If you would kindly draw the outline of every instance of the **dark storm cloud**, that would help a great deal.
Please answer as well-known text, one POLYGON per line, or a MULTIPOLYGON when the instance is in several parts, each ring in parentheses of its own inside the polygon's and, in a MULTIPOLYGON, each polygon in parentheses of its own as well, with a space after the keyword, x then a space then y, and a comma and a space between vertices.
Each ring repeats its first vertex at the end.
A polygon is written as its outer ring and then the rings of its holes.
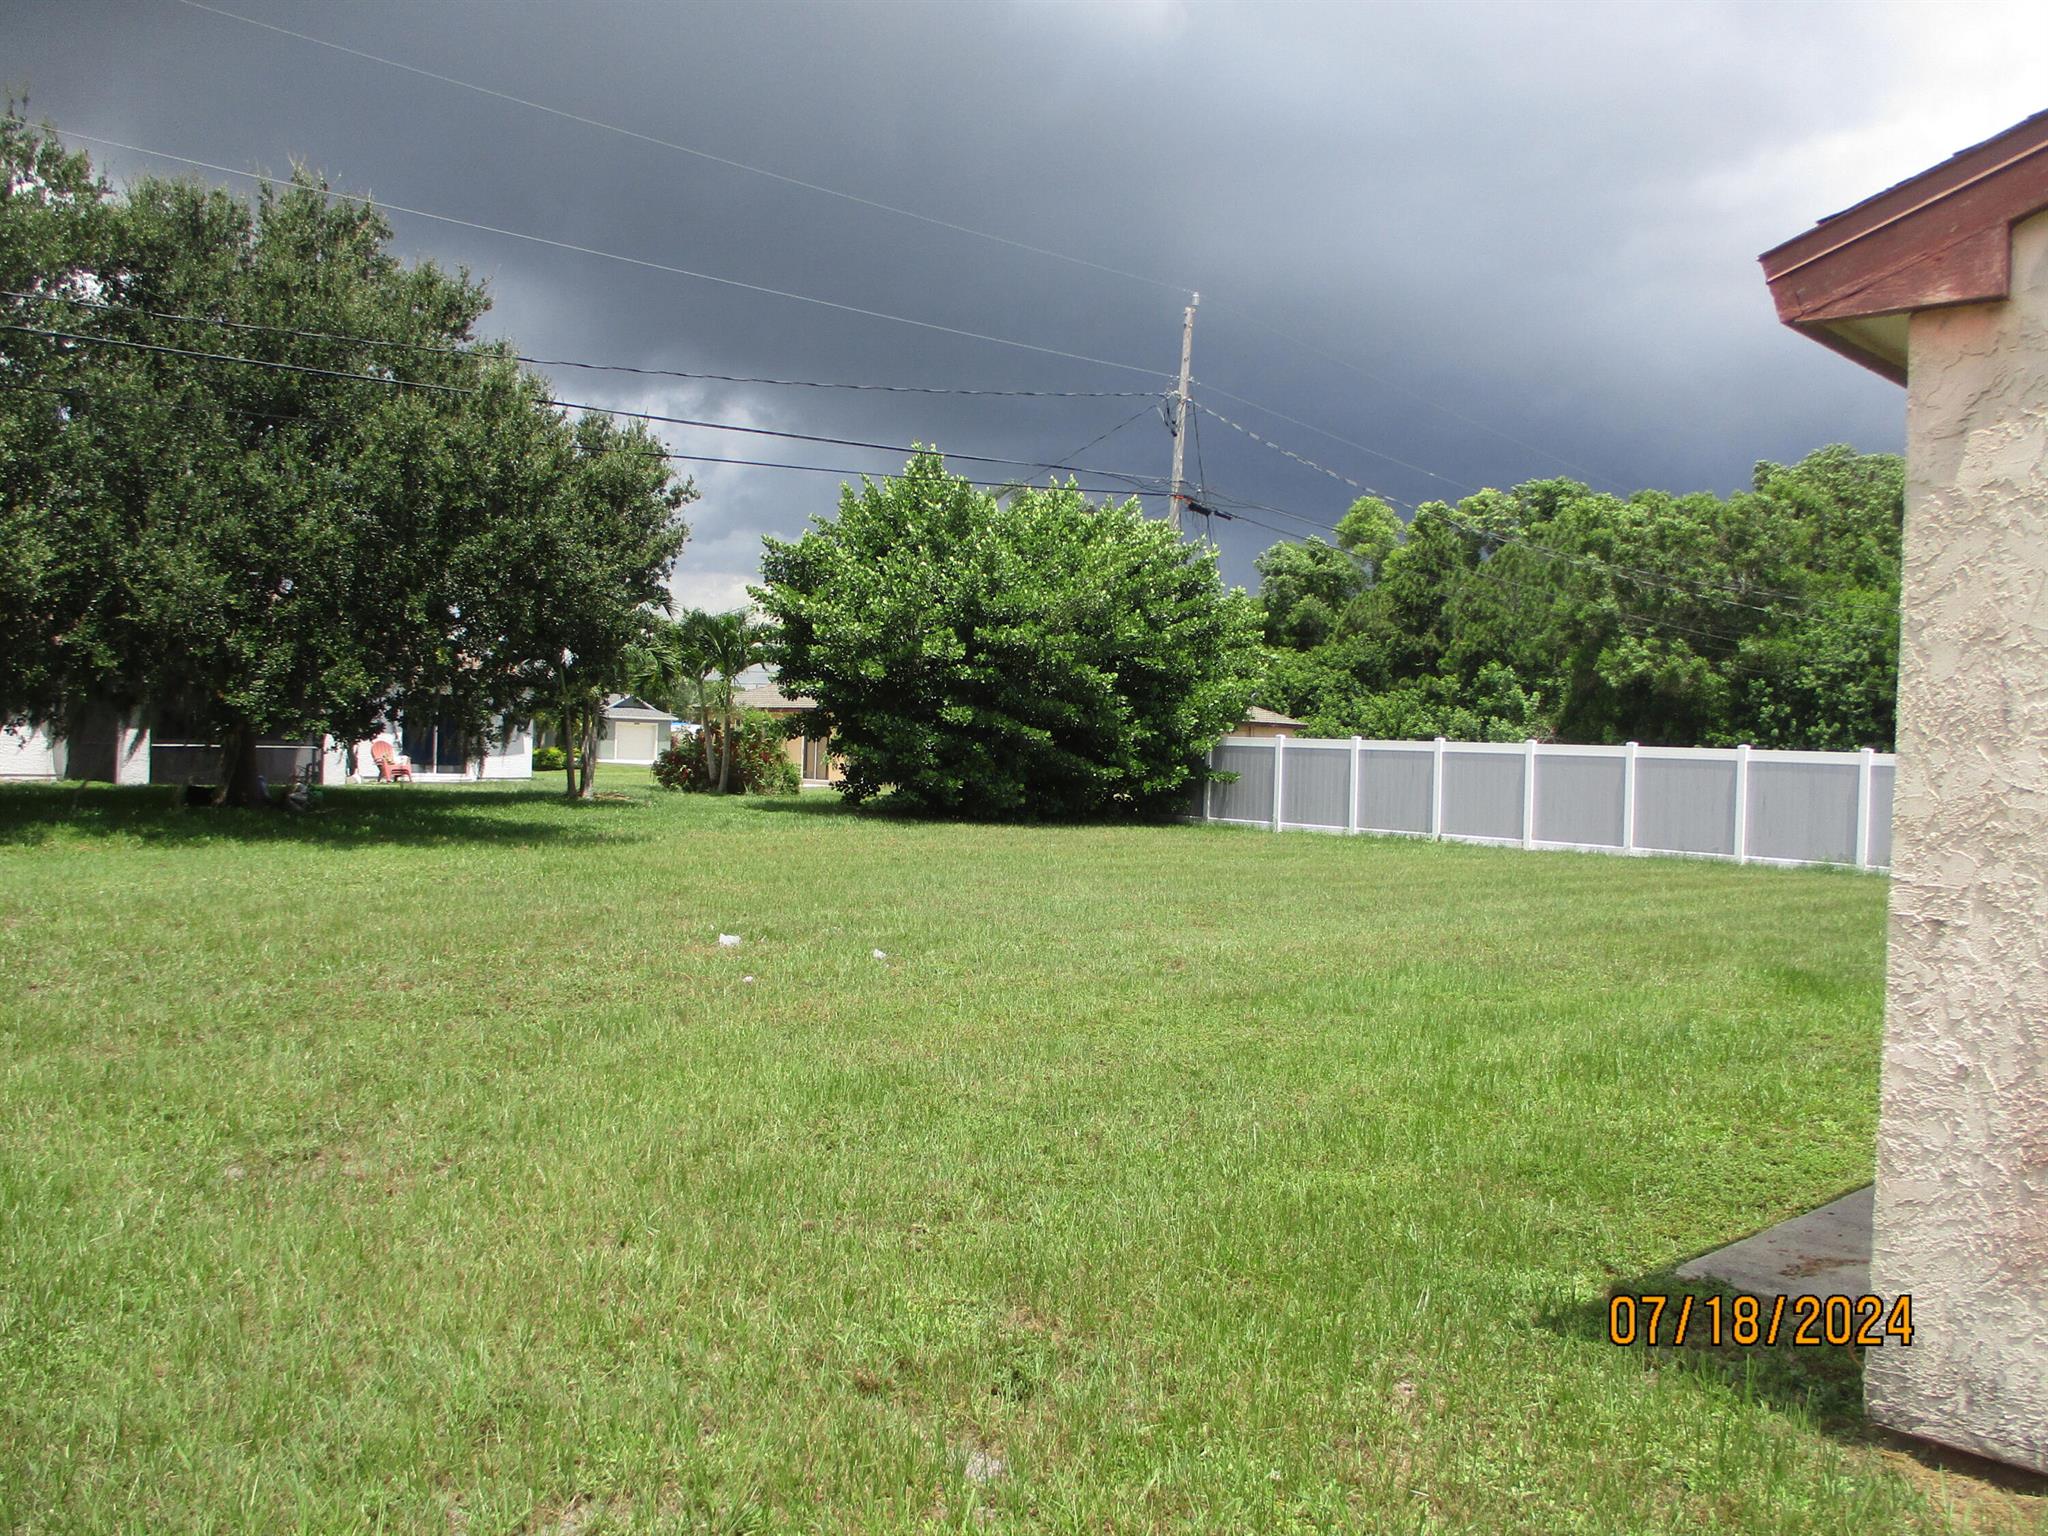
MULTIPOLYGON (((315 4, 241 0, 229 10, 948 220, 1203 290, 1194 365, 1214 408, 1346 476, 1411 501, 1568 470, 1610 487, 1735 488, 1758 457, 1793 458, 1828 440, 1896 447, 1900 393, 1776 326, 1753 257, 1813 219, 2035 109, 2025 74, 2044 25, 2028 10, 1802 7, 1009 5, 315 4), (1343 443, 1213 393, 1226 390, 1351 440, 1343 443)), ((1181 295, 727 168, 166 1, 34 4, 3 6, 8 78, 60 127, 253 170, 316 165, 340 188, 451 216, 1166 372, 1176 364, 1181 295)), ((397 214, 402 249, 486 276, 497 298, 488 326, 530 353, 707 372, 1009 388, 1129 390, 1164 381, 700 282, 397 214)), ((816 392, 563 371, 560 393, 596 403, 813 433, 1038 460, 1068 455, 1144 405, 1130 400, 1005 400, 816 392)), ((834 477, 704 465, 679 591, 691 601, 738 602, 764 532, 792 533, 835 500, 834 477)), ((1206 480, 1236 495, 1332 522, 1355 492, 1208 420, 1200 438, 1206 480)), ((887 471, 901 456, 674 427, 663 432, 678 451, 887 471)), ((1085 465, 1163 475, 1170 445, 1155 414, 1090 450, 1085 465)), ((1273 533, 1238 523, 1219 530, 1235 578, 1273 533)), ((115 175, 177 168, 88 145, 115 175)))

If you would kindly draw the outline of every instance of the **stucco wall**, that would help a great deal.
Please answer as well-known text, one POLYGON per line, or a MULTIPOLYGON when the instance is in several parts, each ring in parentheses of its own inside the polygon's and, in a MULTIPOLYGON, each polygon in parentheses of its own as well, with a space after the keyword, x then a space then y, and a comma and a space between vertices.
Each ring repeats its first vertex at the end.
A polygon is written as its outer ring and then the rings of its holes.
POLYGON ((1914 314, 1909 338, 1909 449, 1894 857, 1872 1279, 1881 1294, 1912 1293, 1917 1330, 1911 1348, 1883 1347, 1865 1357, 1868 1411, 1890 1426, 2048 1471, 2048 213, 2015 230, 2012 296, 2007 302, 1914 314))
POLYGON ((11 724, 0 727, 0 779, 25 779, 46 780, 58 778, 63 771, 62 746, 44 728, 11 724))

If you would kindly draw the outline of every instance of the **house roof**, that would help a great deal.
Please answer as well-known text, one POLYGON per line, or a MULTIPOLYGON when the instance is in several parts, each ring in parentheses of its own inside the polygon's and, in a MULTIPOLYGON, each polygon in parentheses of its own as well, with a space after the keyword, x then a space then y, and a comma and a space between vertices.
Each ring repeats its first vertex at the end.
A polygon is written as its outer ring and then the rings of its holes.
POLYGON ((1818 223, 1815 227, 1759 257, 1781 321, 1898 383, 1905 382, 1906 316, 1914 310, 2005 299, 2010 291, 2010 230, 2015 223, 2048 207, 2048 112, 2042 112, 1818 223))
POLYGON ((738 690, 734 696, 736 703, 742 707, 771 711, 797 711, 815 709, 816 701, 808 697, 784 695, 774 684, 765 684, 738 690))
POLYGON ((1303 726, 1303 722, 1263 707, 1254 705, 1247 709, 1243 723, 1296 727, 1303 726))
POLYGON ((607 703, 605 711, 607 717, 615 721, 640 721, 673 722, 676 717, 668 711, 656 709, 635 696, 629 694, 613 695, 607 703))

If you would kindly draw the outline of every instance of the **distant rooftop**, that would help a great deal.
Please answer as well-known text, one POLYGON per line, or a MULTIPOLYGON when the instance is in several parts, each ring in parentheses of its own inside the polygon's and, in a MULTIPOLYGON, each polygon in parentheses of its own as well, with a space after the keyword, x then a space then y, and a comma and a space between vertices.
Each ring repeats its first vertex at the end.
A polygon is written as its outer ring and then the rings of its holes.
POLYGON ((734 697, 740 707, 771 711, 808 710, 816 707, 816 701, 806 696, 787 696, 772 684, 765 684, 736 690, 734 697))
POLYGON ((1303 722, 1272 710, 1254 704, 1246 712, 1243 723, 1295 727, 1303 726, 1303 722))

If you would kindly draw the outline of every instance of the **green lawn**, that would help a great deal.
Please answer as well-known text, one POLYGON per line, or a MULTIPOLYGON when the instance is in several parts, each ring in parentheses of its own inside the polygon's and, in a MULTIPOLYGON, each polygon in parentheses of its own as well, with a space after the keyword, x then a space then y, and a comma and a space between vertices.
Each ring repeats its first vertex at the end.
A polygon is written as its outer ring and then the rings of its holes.
POLYGON ((782 803, 665 796, 621 773, 604 803, 570 808, 542 787, 342 789, 308 819, 173 809, 168 792, 9 786, 0 802, 0 1530, 562 1532, 661 1530, 1874 1532, 2037 1527, 2043 1499, 1907 1456, 1861 1428, 1853 1357, 1616 1350, 1602 1336, 1609 1288, 1667 1288, 1674 1263, 1867 1180, 1874 1118, 1885 882, 1866 876, 1189 827, 975 828, 844 813, 829 796, 782 803))

